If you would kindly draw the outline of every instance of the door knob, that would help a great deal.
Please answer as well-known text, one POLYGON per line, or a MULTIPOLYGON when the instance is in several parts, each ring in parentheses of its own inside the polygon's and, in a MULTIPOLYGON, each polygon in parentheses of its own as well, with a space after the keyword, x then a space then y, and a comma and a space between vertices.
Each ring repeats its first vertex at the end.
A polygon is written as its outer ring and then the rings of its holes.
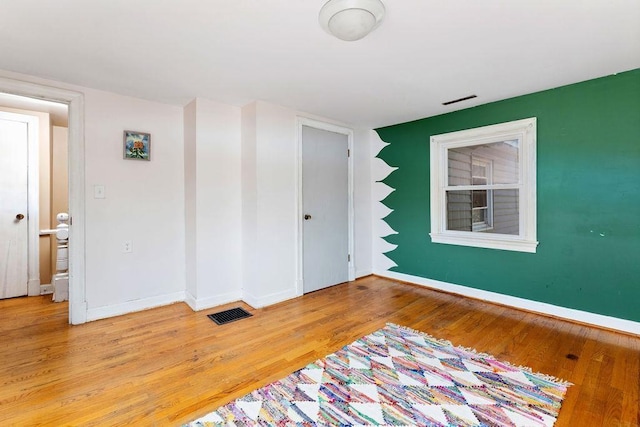
POLYGON ((20 213, 18 214, 17 214, 15 218, 16 218, 16 220, 20 221, 24 219, 26 217, 22 214, 20 213))
POLYGON ((308 220, 312 218, 311 215, 307 214, 305 214, 304 217, 305 220, 308 220))

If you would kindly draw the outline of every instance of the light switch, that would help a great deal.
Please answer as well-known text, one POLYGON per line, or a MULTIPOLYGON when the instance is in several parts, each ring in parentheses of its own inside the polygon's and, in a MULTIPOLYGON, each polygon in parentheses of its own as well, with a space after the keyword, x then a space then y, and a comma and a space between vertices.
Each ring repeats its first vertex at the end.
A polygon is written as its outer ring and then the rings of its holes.
POLYGON ((102 185, 94 185, 94 198, 97 199, 104 199, 106 198, 105 193, 105 187, 102 185))

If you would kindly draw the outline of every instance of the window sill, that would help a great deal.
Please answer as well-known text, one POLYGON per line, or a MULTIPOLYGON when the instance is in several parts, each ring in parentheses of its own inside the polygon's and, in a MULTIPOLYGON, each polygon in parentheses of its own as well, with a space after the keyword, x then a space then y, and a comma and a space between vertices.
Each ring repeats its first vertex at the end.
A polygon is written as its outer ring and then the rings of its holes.
POLYGON ((494 228, 491 226, 486 224, 482 224, 478 223, 479 224, 473 224, 472 226, 473 232, 478 232, 491 230, 494 228))
POLYGON ((455 245, 476 247, 492 249, 515 251, 530 253, 536 253, 538 242, 534 240, 526 240, 516 237, 496 238, 495 235, 477 234, 473 234, 473 236, 468 236, 469 232, 460 232, 453 234, 442 234, 430 233, 432 243, 452 244, 455 245))

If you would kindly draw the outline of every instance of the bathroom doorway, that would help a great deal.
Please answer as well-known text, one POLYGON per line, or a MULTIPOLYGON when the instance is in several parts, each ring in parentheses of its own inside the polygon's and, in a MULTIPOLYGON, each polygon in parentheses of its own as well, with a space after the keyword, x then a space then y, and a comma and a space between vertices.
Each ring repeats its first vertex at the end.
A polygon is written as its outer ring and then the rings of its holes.
POLYGON ((57 224, 56 215, 60 212, 68 212, 68 105, 9 94, 0 93, 0 143, 3 165, 0 169, 0 177, 3 205, 0 214, 0 276, 0 299, 26 295, 33 296, 53 293, 52 277, 56 272, 57 243, 54 231, 57 224))
MULTIPOLYGON (((71 169, 79 169, 83 172, 83 165, 70 168, 69 155, 70 151, 78 152, 77 145, 84 146, 77 130, 82 126, 74 125, 76 150, 70 150, 69 125, 69 104, 81 115, 81 95, 68 91, 51 89, 0 78, 0 91, 8 89, 12 93, 0 92, 0 110, 18 117, 30 117, 36 124, 37 140, 35 148, 31 146, 29 160, 26 165, 29 170, 29 182, 28 193, 30 198, 24 220, 28 223, 28 280, 27 292, 29 296, 36 295, 49 294, 53 292, 52 278, 56 271, 56 256, 57 242, 54 231, 57 224, 56 215, 60 212, 69 212, 70 194, 69 189, 70 185, 69 173, 71 169), (42 93, 51 92, 53 99, 59 99, 64 102, 55 102, 37 98, 45 98, 42 93), (20 92, 37 97, 15 95, 20 92)), ((70 323, 84 323, 86 315, 85 304, 76 304, 75 316, 72 302, 69 302, 70 323)), ((76 294, 84 303, 84 273, 75 279, 76 294)), ((84 251, 84 229, 80 229, 75 235, 82 238, 78 240, 79 249, 84 251)), ((83 272, 84 259, 80 259, 78 271, 83 272)), ((79 224, 83 223, 83 215, 79 215, 79 224)), ((80 204, 76 201, 75 206, 83 206, 83 199, 80 204)), ((72 254, 68 260, 72 263, 72 254)))

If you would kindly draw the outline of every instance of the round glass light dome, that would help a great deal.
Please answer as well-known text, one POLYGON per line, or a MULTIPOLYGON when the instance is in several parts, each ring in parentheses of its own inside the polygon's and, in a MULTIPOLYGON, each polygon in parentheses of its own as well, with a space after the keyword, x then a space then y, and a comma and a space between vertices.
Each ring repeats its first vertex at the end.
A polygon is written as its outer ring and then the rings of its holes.
POLYGON ((321 9, 319 17, 319 21, 322 27, 329 33, 342 40, 349 41, 355 41, 364 37, 379 25, 382 20, 385 11, 384 6, 380 0, 329 0, 321 9))

